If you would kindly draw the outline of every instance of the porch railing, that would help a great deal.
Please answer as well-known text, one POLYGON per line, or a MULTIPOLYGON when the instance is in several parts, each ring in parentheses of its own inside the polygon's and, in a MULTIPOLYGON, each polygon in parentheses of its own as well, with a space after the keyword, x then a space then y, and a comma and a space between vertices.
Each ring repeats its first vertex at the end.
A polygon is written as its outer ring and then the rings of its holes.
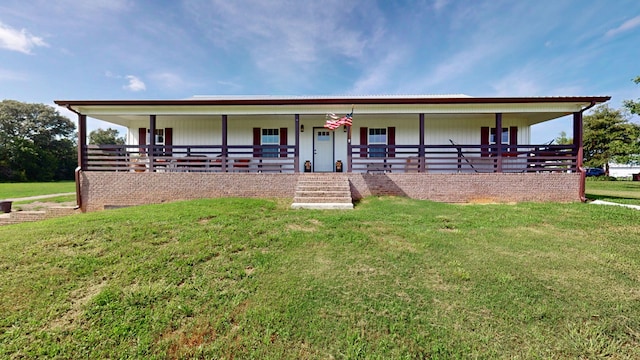
MULTIPOLYGON (((499 147, 492 145, 453 145, 353 145, 348 148, 348 159, 345 170, 360 173, 458 173, 573 172, 577 171, 577 151, 573 145, 503 145, 499 147)), ((82 169, 93 171, 164 172, 236 172, 293 173, 297 171, 299 161, 295 154, 295 146, 279 145, 268 146, 230 145, 224 147, 220 145, 165 146, 159 144, 153 149, 148 145, 87 145, 84 149, 82 169)))
POLYGON ((295 173, 295 146, 236 146, 232 145, 226 146, 226 151, 219 145, 163 146, 157 145, 154 150, 150 145, 86 145, 84 157, 86 161, 82 168, 91 171, 120 171, 143 172, 264 172, 295 173))
POLYGON ((504 173, 527 172, 577 172, 577 152, 573 145, 502 145, 498 147, 494 145, 453 145, 426 145, 422 147, 413 145, 354 145, 350 147, 351 171, 363 173, 397 173, 416 172, 439 173, 487 173, 500 172, 504 173))

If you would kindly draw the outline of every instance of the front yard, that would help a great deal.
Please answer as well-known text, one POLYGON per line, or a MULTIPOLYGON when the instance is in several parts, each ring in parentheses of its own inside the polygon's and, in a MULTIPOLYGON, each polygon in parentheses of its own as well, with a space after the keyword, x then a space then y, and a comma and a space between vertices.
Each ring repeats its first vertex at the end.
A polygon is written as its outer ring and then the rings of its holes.
POLYGON ((640 228, 637 210, 582 204, 454 205, 397 198, 367 198, 352 211, 291 211, 285 201, 234 199, 202 200, 113 210, 0 228, 0 358, 255 358, 288 359, 313 358, 640 358, 640 228))

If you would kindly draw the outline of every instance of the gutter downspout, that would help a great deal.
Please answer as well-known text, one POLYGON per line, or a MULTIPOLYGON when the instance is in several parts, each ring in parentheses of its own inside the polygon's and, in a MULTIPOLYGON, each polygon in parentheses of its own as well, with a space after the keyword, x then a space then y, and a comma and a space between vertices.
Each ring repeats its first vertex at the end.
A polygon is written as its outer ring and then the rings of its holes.
MULTIPOLYGON (((578 166, 578 170, 580 174, 579 195, 580 199, 583 203, 587 201, 586 194, 586 171, 583 165, 583 137, 582 133, 584 132, 582 125, 581 128, 581 139, 579 146, 578 155, 579 159, 578 166)), ((580 120, 583 124, 583 118, 582 114, 596 105, 596 101, 591 101, 590 105, 586 107, 580 111, 580 120)))
MULTIPOLYGON (((82 199, 80 183, 81 164, 79 163, 77 167, 74 172, 74 176, 76 188, 76 205, 75 209, 82 209, 82 199)), ((80 121, 81 115, 78 111, 74 110, 71 106, 67 104, 66 108, 70 111, 78 115, 78 125, 80 128, 80 121)), ((80 141, 78 147, 78 153, 81 154, 82 150, 80 147, 80 141)))

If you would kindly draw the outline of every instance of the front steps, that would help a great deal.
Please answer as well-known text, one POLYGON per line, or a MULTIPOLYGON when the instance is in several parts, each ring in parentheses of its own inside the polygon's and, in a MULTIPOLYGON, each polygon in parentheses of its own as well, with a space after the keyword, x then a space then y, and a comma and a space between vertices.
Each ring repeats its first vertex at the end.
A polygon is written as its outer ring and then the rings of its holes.
POLYGON ((79 213, 81 211, 73 207, 57 207, 53 208, 49 208, 44 210, 32 211, 13 211, 9 213, 4 213, 0 214, 0 226, 15 224, 26 222, 32 222, 63 216, 79 213))
POLYGON ((307 173, 301 175, 298 181, 293 204, 290 206, 294 209, 353 209, 353 206, 349 181, 347 175, 336 173, 315 173, 311 174, 307 173))

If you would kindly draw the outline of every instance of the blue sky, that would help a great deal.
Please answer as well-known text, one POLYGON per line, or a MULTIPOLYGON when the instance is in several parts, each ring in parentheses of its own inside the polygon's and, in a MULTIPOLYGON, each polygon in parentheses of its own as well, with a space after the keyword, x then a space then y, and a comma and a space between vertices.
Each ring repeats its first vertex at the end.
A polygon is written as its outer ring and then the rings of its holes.
MULTIPOLYGON (((3 0, 0 6, 0 98, 49 104, 58 99, 180 99, 198 95, 357 95, 380 94, 465 94, 473 96, 532 96, 611 95, 610 106, 618 108, 624 99, 640 99, 640 86, 630 81, 640 74, 640 0, 539 0, 535 1, 465 0, 318 0, 183 0, 168 1, 102 0, 3 0)), ((533 142, 548 141, 571 129, 569 120, 559 120, 534 128, 533 142)), ((75 120, 75 115, 60 109, 61 113, 75 120)))

